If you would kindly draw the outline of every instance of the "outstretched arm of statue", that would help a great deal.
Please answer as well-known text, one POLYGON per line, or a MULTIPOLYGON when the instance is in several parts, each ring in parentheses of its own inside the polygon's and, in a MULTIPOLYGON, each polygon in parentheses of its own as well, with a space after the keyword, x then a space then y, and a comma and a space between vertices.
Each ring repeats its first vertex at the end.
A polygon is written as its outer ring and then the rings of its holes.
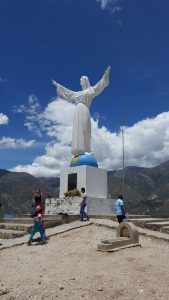
POLYGON ((57 87, 57 85, 56 81, 52 80, 52 84, 57 87))
POLYGON ((57 81, 52 80, 52 83, 55 87, 56 85, 57 90, 57 92, 56 90, 58 96, 59 96, 65 100, 72 102, 76 102, 77 92, 72 91, 63 86, 56 82, 57 81))
POLYGON ((96 96, 100 94, 104 89, 104 88, 108 86, 109 82, 109 75, 111 67, 109 66, 106 70, 101 80, 93 87, 94 91, 94 96, 96 96))
POLYGON ((108 80, 109 82, 109 77, 111 66, 107 66, 109 67, 107 68, 104 75, 102 76, 104 76, 106 81, 108 80))

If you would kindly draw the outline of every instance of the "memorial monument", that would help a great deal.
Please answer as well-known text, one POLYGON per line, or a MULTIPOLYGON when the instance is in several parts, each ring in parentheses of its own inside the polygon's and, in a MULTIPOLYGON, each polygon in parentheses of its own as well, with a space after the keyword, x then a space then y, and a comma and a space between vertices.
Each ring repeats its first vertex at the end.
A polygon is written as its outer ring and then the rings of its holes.
POLYGON ((76 104, 76 109, 73 121, 72 139, 71 152, 74 156, 81 155, 87 153, 91 153, 91 124, 89 108, 94 98, 100 94, 109 83, 109 79, 110 65, 105 72, 101 80, 94 86, 90 86, 88 77, 84 76, 81 77, 80 82, 82 87, 82 91, 75 92, 68 89, 59 84, 52 80, 52 84, 56 86, 57 90, 57 95, 64 99, 64 100, 72 102, 76 104))
MULTIPOLYGON (((53 80, 52 83, 56 88, 56 92, 58 96, 67 101, 73 102, 76 106, 75 114, 73 120, 71 152, 73 155, 69 168, 61 170, 60 183, 60 198, 64 198, 64 193, 69 190, 85 188, 88 196, 88 202, 87 209, 89 214, 99 214, 99 211, 103 211, 103 207, 107 198, 107 171, 99 168, 97 161, 92 152, 91 147, 91 121, 89 109, 93 99, 101 93, 109 83, 110 66, 109 66, 101 79, 96 85, 92 86, 90 84, 87 76, 81 76, 80 83, 83 90, 77 92, 70 90, 53 80)), ((110 208, 106 208, 106 214, 110 208)))

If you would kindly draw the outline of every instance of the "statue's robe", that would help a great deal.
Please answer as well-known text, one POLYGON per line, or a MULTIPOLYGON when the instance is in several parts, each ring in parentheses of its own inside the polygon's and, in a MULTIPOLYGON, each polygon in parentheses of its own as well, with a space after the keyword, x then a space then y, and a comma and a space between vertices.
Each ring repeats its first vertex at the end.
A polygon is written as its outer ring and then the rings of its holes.
POLYGON ((76 92, 72 91, 57 83, 57 94, 62 98, 68 101, 72 102, 76 104, 76 109, 75 114, 73 120, 72 141, 71 148, 71 152, 75 157, 79 154, 83 154, 86 152, 91 152, 91 125, 90 114, 89 109, 92 101, 96 96, 100 94, 109 83, 109 79, 104 74, 101 80, 94 86, 90 86, 86 89, 81 91, 76 92))

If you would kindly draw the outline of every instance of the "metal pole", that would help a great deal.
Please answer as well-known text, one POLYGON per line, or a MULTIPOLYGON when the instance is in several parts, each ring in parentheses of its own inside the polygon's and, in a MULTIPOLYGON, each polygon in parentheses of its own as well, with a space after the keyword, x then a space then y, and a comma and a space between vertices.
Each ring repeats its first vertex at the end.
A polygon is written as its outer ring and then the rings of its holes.
POLYGON ((125 199, 125 173, 124 175, 125 171, 124 173, 125 163, 125 154, 124 139, 124 114, 123 105, 123 101, 122 103, 122 107, 121 120, 122 126, 121 124, 121 129, 122 145, 122 167, 123 171, 122 176, 122 185, 123 195, 123 199, 125 199))

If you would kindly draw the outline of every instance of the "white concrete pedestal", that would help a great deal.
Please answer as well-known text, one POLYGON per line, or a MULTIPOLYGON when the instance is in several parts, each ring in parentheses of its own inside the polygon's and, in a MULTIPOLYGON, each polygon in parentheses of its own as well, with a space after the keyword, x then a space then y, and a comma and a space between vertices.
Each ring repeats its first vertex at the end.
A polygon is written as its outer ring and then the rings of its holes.
POLYGON ((78 215, 79 213, 79 205, 81 201, 81 197, 69 198, 64 198, 64 193, 69 190, 73 189, 77 189, 80 191, 83 186, 86 190, 87 196, 87 212, 89 216, 94 215, 113 215, 113 204, 112 199, 107 199, 107 171, 105 170, 90 166, 80 166, 76 167, 72 167, 65 169, 61 170, 60 183, 60 198, 47 199, 45 207, 46 214, 52 214, 65 213, 69 214, 78 215))
POLYGON ((83 165, 85 166, 72 167, 65 169, 64 168, 61 172, 60 181, 60 198, 63 198, 66 191, 77 188, 80 191, 83 186, 86 190, 86 192, 88 197, 101 198, 107 198, 107 171, 105 170, 90 166, 87 166, 83 165))

